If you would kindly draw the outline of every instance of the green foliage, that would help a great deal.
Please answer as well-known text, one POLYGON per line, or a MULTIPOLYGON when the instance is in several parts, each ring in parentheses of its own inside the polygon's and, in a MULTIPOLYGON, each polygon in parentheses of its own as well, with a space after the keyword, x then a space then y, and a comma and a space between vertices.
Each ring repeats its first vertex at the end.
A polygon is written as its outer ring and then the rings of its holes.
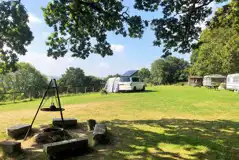
POLYGON ((96 91, 97 90, 100 89, 101 87, 102 89, 102 87, 105 83, 105 81, 99 78, 92 76, 86 76, 84 80, 84 86, 94 87, 96 91))
POLYGON ((140 38, 142 36, 144 25, 142 20, 140 16, 130 16, 121 1, 115 0, 108 1, 108 0, 99 1, 71 0, 55 0, 48 3, 47 7, 42 9, 44 13, 46 23, 50 26, 54 28, 54 32, 48 37, 47 45, 49 46, 48 52, 48 56, 56 58, 63 56, 67 53, 69 45, 69 50, 73 53, 72 56, 75 57, 79 57, 83 59, 87 58, 91 53, 99 54, 103 57, 107 55, 113 55, 110 44, 107 40, 107 32, 111 31, 116 34, 120 34, 124 36, 128 36, 136 38, 140 38), (92 44, 92 38, 95 38, 96 42, 95 44, 92 44))
POLYGON ((143 68, 138 71, 138 75, 142 81, 143 80, 146 84, 147 83, 151 80, 150 79, 151 74, 149 69, 147 68, 143 68))
POLYGON ((164 59, 159 59, 153 62, 151 66, 151 79, 152 83, 156 85, 161 84, 171 84, 179 82, 183 82, 186 81, 188 76, 187 69, 189 67, 189 63, 186 61, 185 60, 170 56, 169 56, 164 59))
MULTIPOLYGON (((18 99, 27 98, 31 96, 32 97, 37 97, 41 96, 41 92, 47 87, 47 78, 43 75, 31 65, 27 63, 17 63, 18 71, 13 73, 13 72, 2 75, 1 76, 0 90, 2 90, 2 94, 3 93, 20 92, 24 94, 15 94, 17 100, 18 99)), ((9 99, 11 97, 5 97, 5 99, 9 99)), ((10 96, 12 95, 8 95, 6 96, 10 96)))
POLYGON ((129 36, 135 38, 141 38, 144 30, 150 23, 152 28, 155 33, 156 40, 154 42, 154 46, 164 46, 164 58, 173 52, 186 53, 190 53, 191 49, 194 45, 193 42, 198 39, 201 29, 198 24, 205 20, 212 13, 212 9, 209 6, 213 1, 218 3, 228 1, 226 0, 185 0, 180 2, 176 0, 166 1, 167 0, 161 1, 135 0, 134 8, 141 11, 152 12, 162 11, 163 16, 149 20, 142 20, 140 16, 136 15, 129 15, 128 7, 124 5, 123 1, 113 0, 110 1, 106 0, 101 1, 97 0, 93 1, 79 0, 55 0, 48 3, 47 7, 43 9, 46 23, 50 26, 54 28, 54 32, 49 37, 47 43, 49 47, 48 51, 48 55, 57 58, 65 55, 68 50, 68 45, 73 57, 79 57, 85 59, 92 53, 100 54, 101 56, 112 55, 113 53, 107 40, 107 32, 112 32, 117 35, 121 33, 124 37, 129 36), (92 45, 92 38, 95 38, 96 43, 92 45))
POLYGON ((238 17, 239 11, 239 1, 237 0, 231 0, 231 2, 230 3, 226 5, 221 8, 219 8, 215 14, 215 15, 209 23, 209 26, 211 29, 223 27, 225 28, 226 27, 234 28, 235 30, 239 31, 239 15, 238 17))
POLYGON ((215 16, 209 24, 208 28, 202 32, 199 43, 198 48, 193 51, 191 58, 192 67, 190 71, 192 75, 196 75, 215 74, 215 73, 222 74, 226 74, 235 73, 239 71, 238 60, 239 62, 239 49, 238 51, 239 45, 239 21, 238 16, 235 16, 235 14, 238 14, 239 6, 239 2, 233 1, 228 5, 218 10, 215 16))
POLYGON ((26 10, 24 6, 17 0, 9 0, 5 1, 0 1, 0 73, 5 73, 9 71, 13 71, 17 70, 15 65, 18 60, 17 54, 21 55, 25 55, 26 51, 26 46, 30 44, 33 39, 33 36, 27 23, 29 22, 28 19, 28 15, 26 10))
MULTIPOLYGON (((186 53, 190 53, 192 48, 196 46, 194 42, 198 40, 201 29, 198 24, 204 21, 211 13, 212 8, 208 6, 213 2, 221 3, 228 0, 182 0, 184 1, 172 0, 168 1, 164 0, 155 0, 151 1, 145 0, 135 0, 134 8, 140 11, 151 12, 155 12, 162 11, 163 15, 150 20, 143 20, 140 15, 131 15, 123 0, 96 0, 92 1, 86 0, 53 0, 43 9, 46 24, 54 29, 53 33, 49 36, 46 43, 49 47, 48 51, 48 55, 54 58, 63 57, 69 50, 73 57, 78 57, 83 59, 87 58, 90 54, 98 54, 104 56, 113 54, 110 44, 107 40, 107 33, 112 32, 117 35, 128 36, 134 38, 141 38, 146 27, 150 24, 155 36, 154 45, 159 46, 163 45, 164 58, 173 52, 186 53)), ((18 61, 17 54, 24 55, 27 51, 25 47, 30 44, 33 38, 32 33, 28 25, 28 16, 26 10, 20 0, 7 0, 0 2, 0 51, 1 57, 0 68, 0 72, 4 73, 10 70, 16 70, 14 64, 18 61)), ((232 18, 237 16, 237 1, 233 0, 235 6, 232 12, 227 10, 227 6, 224 7, 226 11, 230 12, 230 17, 227 23, 230 23, 232 18)), ((236 22, 233 26, 238 26, 236 22)), ((216 22, 221 20, 214 20, 216 22)))
POLYGON ((76 87, 88 87, 95 88, 95 90, 98 90, 103 86, 104 82, 102 79, 92 76, 85 76, 84 71, 80 68, 75 68, 71 67, 66 70, 66 71, 59 80, 58 82, 59 82, 60 87, 66 88, 67 86, 67 91, 76 89, 76 87))
POLYGON ((84 83, 85 75, 83 70, 79 68, 75 68, 71 67, 66 70, 66 71, 59 80, 59 85, 62 86, 74 87, 75 86, 84 86, 83 83, 84 83))
POLYGON ((156 11, 160 8, 161 10, 162 8, 163 16, 159 18, 153 19, 151 23, 152 28, 155 33, 156 39, 153 44, 160 47, 163 43, 164 51, 163 49, 164 54, 163 57, 165 57, 172 54, 172 52, 185 53, 190 53, 192 48, 195 44, 194 43, 199 37, 201 30, 199 23, 205 21, 208 16, 212 13, 212 8, 207 5, 213 2, 222 2, 227 0, 187 0, 183 1, 173 0, 154 1, 140 0, 136 0, 136 8, 147 11, 156 11))

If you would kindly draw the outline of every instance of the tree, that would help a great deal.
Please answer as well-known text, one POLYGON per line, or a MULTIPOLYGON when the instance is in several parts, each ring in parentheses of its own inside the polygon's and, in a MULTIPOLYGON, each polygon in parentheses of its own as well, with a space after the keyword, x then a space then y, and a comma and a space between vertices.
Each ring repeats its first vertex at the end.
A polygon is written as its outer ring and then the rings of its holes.
POLYGON ((187 71, 188 66, 189 68, 189 63, 186 61, 185 60, 170 56, 169 56, 164 59, 159 59, 153 62, 151 66, 151 79, 152 83, 156 85, 163 84, 172 84, 174 83, 186 81, 188 76, 187 71))
POLYGON ((239 2, 233 1, 228 5, 218 10, 210 23, 208 28, 201 33, 200 40, 198 43, 198 48, 194 50, 192 54, 191 59, 192 66, 190 70, 190 74, 195 75, 215 74, 216 73, 221 74, 225 74, 234 73, 239 71, 238 60, 239 62, 239 34, 238 25, 235 25, 239 20, 237 16, 236 17, 232 16, 238 13, 239 2))
POLYGON ((239 15, 238 17, 239 12, 238 7, 239 9, 239 1, 237 0, 231 0, 231 2, 229 4, 225 5, 221 8, 220 8, 216 11, 215 15, 212 19, 212 20, 208 22, 208 25, 210 29, 213 29, 223 27, 228 27, 236 29, 238 32, 239 30, 239 15))
POLYGON ((1 88, 3 88, 4 92, 21 92, 25 95, 23 95, 25 98, 30 96, 34 97, 38 97, 41 96, 41 91, 43 91, 47 86, 47 82, 48 84, 47 78, 43 75, 30 64, 28 63, 22 63, 22 62, 17 64, 18 70, 17 72, 11 72, 1 76, 2 81, 1 88))
POLYGON ((223 2, 227 0, 184 0, 180 1, 176 0, 172 0, 168 1, 164 0, 156 0, 152 1, 144 0, 135 0, 134 8, 141 11, 154 12, 162 9, 163 16, 152 20, 143 20, 139 15, 130 15, 127 7, 123 3, 122 1, 114 0, 109 1, 107 0, 55 0, 48 3, 47 7, 43 9, 46 23, 50 26, 54 28, 54 32, 48 37, 47 45, 49 46, 48 55, 56 58, 64 56, 68 50, 66 46, 69 46, 71 52, 73 57, 87 58, 92 53, 96 53, 102 56, 111 55, 113 54, 108 41, 107 40, 107 32, 113 32, 117 35, 118 34, 135 38, 141 38, 143 34, 143 30, 151 22, 151 28, 154 30, 156 38, 153 45, 160 46, 162 43, 164 47, 164 56, 169 56, 172 52, 187 53, 191 52, 191 48, 194 46, 194 42, 198 40, 201 29, 198 24, 204 21, 212 12, 212 8, 207 6, 213 2, 223 2), (92 38, 96 38, 96 44, 91 43, 92 38))
POLYGON ((95 91, 98 90, 99 91, 105 83, 105 81, 99 78, 92 76, 86 76, 84 82, 84 86, 89 87, 93 87, 95 91))
POLYGON ((85 73, 84 72, 81 68, 75 68, 71 67, 66 70, 66 71, 59 80, 59 85, 64 87, 68 87, 72 88, 73 87, 77 87, 84 86, 85 73))
POLYGON ((48 49, 48 56, 53 56, 51 57, 56 58, 64 56, 68 52, 67 46, 69 46, 71 52, 73 57, 79 57, 83 59, 87 58, 91 53, 99 54, 104 57, 104 56, 113 54, 110 44, 107 40, 107 32, 112 31, 116 33, 125 36, 129 35, 131 37, 141 37, 143 32, 144 25, 140 16, 130 16, 121 1, 115 0, 92 1, 80 0, 54 0, 56 1, 49 2, 47 7, 43 9, 46 23, 50 26, 54 28, 54 32, 48 37, 47 45, 51 48, 48 49), (92 45, 91 41, 94 37, 96 40, 96 44, 92 45))
MULTIPOLYGON (((144 20, 138 15, 130 15, 129 8, 123 4, 123 0, 54 0, 49 2, 46 8, 42 8, 46 23, 55 30, 48 38, 47 45, 49 46, 48 55, 54 58, 63 57, 70 50, 73 57, 87 58, 90 54, 95 53, 104 56, 113 54, 110 44, 107 40, 107 33, 110 32, 134 38, 141 38, 143 34, 144 29, 150 24, 155 34, 156 39, 153 42, 155 46, 159 46, 163 45, 164 58, 174 52, 185 53, 189 53, 195 45, 194 43, 198 40, 201 29, 198 24, 204 22, 207 17, 212 13, 212 8, 208 6, 214 2, 218 3, 228 1, 226 0, 150 0, 135 0, 134 8, 140 11, 151 12, 155 12, 162 11, 163 16, 149 20, 144 20), (96 43, 91 43, 94 38, 96 43)), ((25 55, 26 51, 25 47, 32 41, 33 37, 28 25, 27 27, 28 17, 26 11, 20 0, 8 0, 0 2, 0 23, 0 40, 1 42, 0 49, 7 45, 11 50, 1 49, 1 55, 3 63, 0 64, 1 70, 5 71, 13 67, 17 59, 17 54, 25 55)))
POLYGON ((10 0, 12 1, 0 1, 0 73, 5 73, 9 71, 13 71, 17 70, 15 65, 18 60, 17 54, 21 55, 25 55, 26 51, 26 46, 30 44, 33 39, 33 36, 28 25, 26 24, 30 21, 28 21, 28 15, 26 10, 23 5, 19 1, 15 0, 10 0))
POLYGON ((138 71, 138 75, 140 78, 141 79, 146 83, 147 83, 151 80, 150 79, 151 74, 148 68, 143 68, 138 71))

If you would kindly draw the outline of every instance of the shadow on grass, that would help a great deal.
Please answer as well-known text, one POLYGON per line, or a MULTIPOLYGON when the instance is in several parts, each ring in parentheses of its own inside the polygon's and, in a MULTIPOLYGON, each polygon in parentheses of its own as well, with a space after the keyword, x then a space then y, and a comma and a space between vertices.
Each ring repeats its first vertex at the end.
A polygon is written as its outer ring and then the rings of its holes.
MULTIPOLYGON (((186 119, 162 119, 158 120, 136 120, 132 121, 122 120, 105 121, 109 129, 111 139, 111 143, 108 145, 101 145, 94 147, 97 151, 91 154, 71 159, 72 160, 96 160, 100 159, 109 160, 114 159, 118 160, 129 159, 147 159, 154 160, 158 159, 163 160, 186 160, 193 159, 222 160, 235 160, 239 159, 239 123, 237 122, 223 120, 213 121, 190 120, 186 119)), ((34 155, 34 152, 30 154, 34 155)))
POLYGON ((111 159, 163 159, 167 160, 186 159, 207 159, 212 160, 217 159, 230 160, 239 159, 239 135, 238 131, 239 123, 235 122, 222 120, 223 121, 205 121, 181 119, 162 119, 160 120, 147 120, 129 121, 115 120, 110 122, 106 122, 110 127, 111 131, 114 135, 114 147, 111 159))
POLYGON ((143 91, 137 90, 139 91, 119 91, 119 93, 145 93, 156 92, 160 92, 156 90, 147 90, 143 91))

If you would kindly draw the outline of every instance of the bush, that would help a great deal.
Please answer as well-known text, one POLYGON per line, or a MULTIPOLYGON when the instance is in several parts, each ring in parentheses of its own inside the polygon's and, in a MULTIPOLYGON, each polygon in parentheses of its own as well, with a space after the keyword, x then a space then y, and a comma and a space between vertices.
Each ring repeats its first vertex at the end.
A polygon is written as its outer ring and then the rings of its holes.
POLYGON ((173 85, 177 86, 185 86, 189 83, 187 82, 179 82, 173 85))
POLYGON ((100 92, 103 96, 103 94, 108 94, 105 88, 104 88, 103 89, 102 88, 100 92))

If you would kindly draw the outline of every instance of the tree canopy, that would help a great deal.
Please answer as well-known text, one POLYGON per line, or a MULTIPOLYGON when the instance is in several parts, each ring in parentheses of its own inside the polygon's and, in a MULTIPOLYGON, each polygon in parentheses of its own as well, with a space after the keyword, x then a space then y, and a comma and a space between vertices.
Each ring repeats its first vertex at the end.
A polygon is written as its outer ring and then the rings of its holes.
POLYGON ((75 89, 77 87, 89 87, 94 88, 92 87, 98 88, 102 87, 102 84, 104 84, 104 80, 101 79, 93 76, 86 76, 83 70, 80 68, 69 67, 59 80, 59 85, 64 88, 67 87, 69 89, 75 89))
POLYGON ((4 93, 15 92, 21 92, 25 98, 30 96, 35 97, 43 96, 40 94, 42 93, 40 92, 47 88, 47 84, 48 82, 46 77, 40 73, 37 69, 30 64, 28 63, 22 63, 22 62, 17 64, 18 70, 17 72, 13 73, 9 73, 0 76, 1 78, 0 90, 4 93))
POLYGON ((179 82, 183 82, 187 80, 188 75, 187 70, 189 66, 189 63, 186 61, 185 60, 170 56, 169 56, 164 59, 159 59, 153 62, 151 66, 151 82, 156 85, 163 84, 171 84, 179 82))
POLYGON ((143 80, 146 84, 147 83, 151 80, 150 79, 151 74, 149 69, 147 68, 142 68, 138 71, 138 75, 142 81, 143 80))
MULTIPOLYGON (((134 0, 134 4, 133 8, 142 12, 162 12, 162 16, 151 19, 144 19, 139 15, 132 15, 128 6, 125 5, 126 0, 51 0, 43 10, 46 24, 54 29, 53 33, 49 36, 46 43, 49 47, 48 51, 48 55, 54 58, 63 57, 69 50, 73 57, 86 58, 91 54, 98 54, 104 56, 113 54, 110 44, 107 39, 107 33, 112 32, 117 35, 128 36, 134 38, 141 38, 146 27, 150 25, 155 35, 155 39, 152 43, 156 46, 163 46, 164 58, 173 52, 184 53, 190 53, 199 37, 201 30, 199 24, 205 21, 208 16, 212 13, 212 9, 209 5, 214 2, 220 3, 228 0, 150 0, 134 0), (96 43, 92 43, 94 38, 96 43)), ((17 60, 17 54, 25 55, 26 51, 25 46, 29 45, 33 38, 31 31, 27 25, 28 19, 26 10, 20 0, 6 0, 0 2, 1 11, 0 14, 0 44, 2 61, 1 68, 5 70, 14 64, 17 60), (2 49, 4 46, 8 46, 10 50, 2 49)))
POLYGON ((48 4, 46 8, 43 8, 46 23, 50 26, 54 28, 54 32, 49 36, 47 44, 49 46, 48 55, 55 58, 63 56, 67 53, 68 49, 66 46, 70 46, 69 49, 72 53, 72 57, 79 57, 84 59, 92 53, 96 53, 102 56, 113 54, 108 41, 107 40, 107 32, 111 31, 116 34, 120 34, 124 36, 129 36, 135 38, 141 38, 143 34, 144 28, 150 24, 155 34, 156 38, 153 45, 160 46, 163 44, 165 57, 169 55, 173 52, 186 53, 190 53, 194 41, 198 39, 201 28, 197 25, 204 21, 212 13, 212 9, 208 5, 213 2, 223 2, 227 0, 184 0, 180 1, 176 0, 156 0, 152 1, 144 0, 135 0, 134 8, 141 11, 150 12, 155 12, 162 9, 163 16, 150 20, 144 20, 138 15, 130 15, 127 6, 124 5, 124 1, 112 0, 111 1, 105 0, 54 0, 48 4), (96 38, 96 44, 91 44, 91 38, 96 38))
POLYGON ((27 23, 29 22, 28 19, 28 15, 26 10, 23 4, 22 4, 18 1, 10 0, 12 1, 0 1, 0 73, 5 73, 9 71, 13 71, 17 70, 15 65, 18 60, 17 54, 21 55, 25 55, 26 51, 26 46, 30 44, 33 39, 33 36, 27 23))
POLYGON ((81 68, 75 68, 71 67, 66 70, 66 71, 59 80, 59 84, 60 86, 69 87, 80 86, 84 86, 85 73, 84 72, 81 68))
POLYGON ((222 74, 226 74, 235 73, 239 71, 238 60, 239 62, 239 49, 238 51, 239 45, 239 21, 238 16, 234 16, 239 14, 238 8, 239 6, 239 1, 233 1, 225 7, 218 9, 218 10, 210 23, 208 28, 202 32, 198 45, 199 47, 193 51, 191 58, 192 67, 191 67, 190 71, 192 75, 198 75, 213 74, 217 73, 222 74))

